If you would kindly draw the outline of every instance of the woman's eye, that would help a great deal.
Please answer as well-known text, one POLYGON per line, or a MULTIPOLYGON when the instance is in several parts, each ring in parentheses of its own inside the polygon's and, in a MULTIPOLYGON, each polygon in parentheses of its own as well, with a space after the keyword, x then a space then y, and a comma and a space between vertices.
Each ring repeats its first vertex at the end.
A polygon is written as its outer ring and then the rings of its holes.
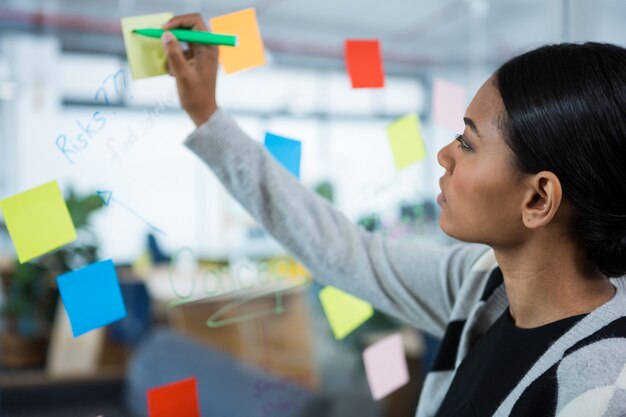
POLYGON ((457 137, 455 138, 459 143, 458 148, 460 148, 464 151, 471 151, 472 149, 468 142, 467 141, 464 135, 460 134, 455 136, 457 137))

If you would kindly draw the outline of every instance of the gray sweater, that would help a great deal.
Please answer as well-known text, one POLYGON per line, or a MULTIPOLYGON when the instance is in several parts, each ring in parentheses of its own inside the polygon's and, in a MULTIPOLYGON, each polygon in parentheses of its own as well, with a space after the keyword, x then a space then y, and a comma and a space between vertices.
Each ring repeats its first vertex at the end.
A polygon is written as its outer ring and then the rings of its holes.
MULTIPOLYGON (((416 417, 434 416, 460 364, 471 348, 508 306, 506 293, 493 251, 486 245, 461 243, 449 247, 386 238, 378 234, 373 234, 354 224, 322 198, 306 188, 271 156, 261 144, 251 139, 224 110, 220 109, 210 119, 187 138, 185 145, 205 162, 229 191, 269 233, 306 267, 319 282, 340 288, 371 303, 376 309, 397 317, 417 328, 442 338, 442 345, 434 368, 425 379, 416 417)), ((533 403, 545 402, 546 392, 551 399, 550 414, 558 417, 591 416, 617 417, 626 415, 626 277, 610 280, 617 289, 614 298, 585 317, 554 343, 528 371, 500 405, 494 416, 537 415, 533 403)))

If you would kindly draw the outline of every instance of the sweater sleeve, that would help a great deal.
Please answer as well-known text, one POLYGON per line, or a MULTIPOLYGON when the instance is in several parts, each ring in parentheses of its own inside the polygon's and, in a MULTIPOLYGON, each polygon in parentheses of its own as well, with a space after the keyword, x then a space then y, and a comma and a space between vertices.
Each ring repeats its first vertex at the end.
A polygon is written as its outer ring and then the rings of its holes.
POLYGON ((269 154, 263 146, 250 138, 223 109, 219 109, 210 119, 187 137, 185 145, 206 163, 226 188, 242 205, 277 241, 312 273, 315 279, 323 284, 335 286, 371 303, 377 309, 392 315, 436 336, 443 334, 462 282, 476 260, 489 248, 483 245, 459 243, 450 247, 390 239, 367 231, 353 223, 325 200, 304 186, 269 154))

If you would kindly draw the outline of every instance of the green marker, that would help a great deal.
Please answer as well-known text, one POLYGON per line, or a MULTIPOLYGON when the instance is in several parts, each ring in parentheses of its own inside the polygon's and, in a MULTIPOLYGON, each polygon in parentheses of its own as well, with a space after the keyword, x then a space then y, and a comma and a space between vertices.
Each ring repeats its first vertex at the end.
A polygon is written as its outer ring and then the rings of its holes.
MULTIPOLYGON (((194 43, 214 45, 237 46, 237 36, 211 33, 209 32, 184 29, 173 29, 168 31, 170 32, 180 41, 194 43)), ((146 28, 144 29, 136 29, 131 32, 141 35, 154 38, 160 38, 165 31, 164 29, 154 28, 146 28)))

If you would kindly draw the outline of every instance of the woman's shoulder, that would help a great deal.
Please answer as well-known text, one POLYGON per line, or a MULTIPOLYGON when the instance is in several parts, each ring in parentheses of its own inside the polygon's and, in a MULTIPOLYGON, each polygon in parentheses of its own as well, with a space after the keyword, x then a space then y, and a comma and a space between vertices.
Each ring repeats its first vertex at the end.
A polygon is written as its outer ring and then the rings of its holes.
POLYGON ((592 335, 580 341, 566 352, 557 369, 558 400, 557 411, 557 417, 563 417, 579 415, 581 409, 597 410, 588 415, 607 416, 623 416, 626 412, 626 317, 621 317, 601 329, 592 335))
POLYGON ((564 375, 570 372, 594 374, 595 373, 601 373, 601 378, 611 378, 611 374, 615 374, 620 364, 626 364, 626 317, 622 317, 609 324, 592 335, 580 341, 566 351, 559 367, 559 372, 564 375), (607 374, 607 369, 612 371, 607 374))
POLYGON ((606 378, 611 378, 619 364, 626 364, 626 296, 623 279, 611 279, 612 283, 616 285, 617 291, 613 299, 587 315, 579 325, 583 331, 575 342, 565 351, 559 368, 565 373, 570 371, 575 372, 581 371, 590 373, 602 372, 606 378), (612 372, 604 372, 608 367, 612 372), (589 327, 594 331, 588 332, 589 327))

